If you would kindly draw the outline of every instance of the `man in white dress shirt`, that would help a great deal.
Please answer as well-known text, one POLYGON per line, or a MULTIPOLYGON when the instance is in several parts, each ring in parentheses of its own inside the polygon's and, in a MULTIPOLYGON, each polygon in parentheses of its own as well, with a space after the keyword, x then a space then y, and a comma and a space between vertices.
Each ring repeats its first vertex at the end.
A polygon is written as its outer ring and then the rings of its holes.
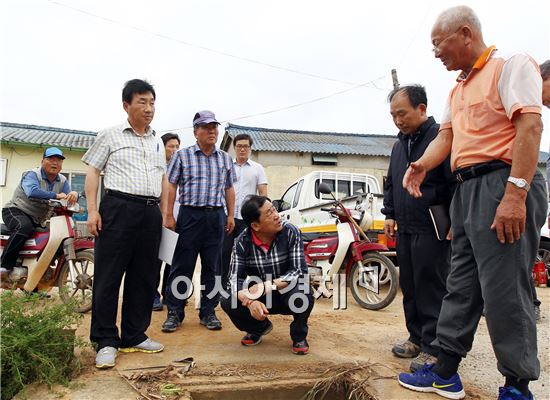
POLYGON ((234 241, 246 227, 241 215, 241 206, 249 195, 254 195, 267 196, 267 181, 264 169, 262 165, 249 159, 253 142, 252 138, 247 134, 239 134, 234 137, 233 143, 237 157, 233 161, 237 176, 237 181, 234 185, 235 191, 235 210, 234 214, 235 222, 235 228, 232 233, 226 234, 224 238, 221 276, 223 288, 225 287, 228 280, 229 268, 234 241))

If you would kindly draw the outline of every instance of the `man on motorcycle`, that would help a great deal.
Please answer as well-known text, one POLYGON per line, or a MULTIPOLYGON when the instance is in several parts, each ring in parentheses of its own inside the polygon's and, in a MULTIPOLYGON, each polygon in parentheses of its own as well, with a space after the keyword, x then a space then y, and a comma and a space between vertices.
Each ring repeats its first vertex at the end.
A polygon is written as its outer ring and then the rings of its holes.
POLYGON ((307 271, 300 231, 294 226, 283 221, 267 197, 252 195, 243 204, 240 212, 248 228, 236 239, 231 265, 230 279, 232 295, 222 301, 221 306, 238 329, 247 333, 241 340, 243 346, 253 346, 259 344, 264 336, 272 330, 273 325, 268 318, 269 314, 293 315, 294 319, 290 326, 293 354, 304 355, 308 353, 309 347, 307 340, 308 328, 307 322, 314 304, 314 298, 309 287, 309 277, 302 283, 307 271), (254 284, 250 287, 244 283, 247 278, 254 284))
POLYGON ((2 209, 2 219, 12 233, 2 254, 0 272, 3 279, 8 278, 13 281, 17 281, 27 275, 27 268, 17 267, 16 263, 20 249, 36 227, 43 226, 48 217, 49 205, 43 200, 54 199, 66 199, 69 205, 77 201, 78 195, 75 191, 71 191, 69 183, 61 173, 62 165, 65 158, 62 151, 54 146, 44 150, 41 167, 25 171, 19 184, 15 190, 13 197, 2 209))

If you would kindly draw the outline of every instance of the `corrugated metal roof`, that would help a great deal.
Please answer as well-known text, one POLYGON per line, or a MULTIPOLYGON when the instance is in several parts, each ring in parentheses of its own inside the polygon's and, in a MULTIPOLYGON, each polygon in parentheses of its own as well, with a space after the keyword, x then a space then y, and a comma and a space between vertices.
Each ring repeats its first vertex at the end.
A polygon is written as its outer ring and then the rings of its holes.
MULTIPOLYGON (((301 152, 323 154, 340 154, 382 156, 390 156, 392 147, 396 140, 396 136, 368 134, 361 134, 326 132, 318 132, 251 127, 229 124, 226 128, 226 135, 232 139, 237 135, 243 133, 250 135, 254 143, 254 150, 282 152, 301 152)), ((230 143, 225 137, 221 148, 227 148, 230 143)))
MULTIPOLYGON (((233 138, 237 135, 243 133, 250 135, 254 143, 254 150, 265 151, 298 152, 326 154, 344 154, 378 156, 390 156, 393 145, 398 138, 395 136, 372 134, 363 134, 328 132, 322 132, 276 129, 243 126, 228 124, 225 131, 225 135, 221 148, 227 150, 233 138)), ((549 156, 548 152, 540 151, 538 163, 545 165, 549 156)))
POLYGON ((67 149, 78 150, 87 150, 93 143, 97 134, 96 132, 74 130, 42 126, 3 122, 0 122, 0 135, 2 144, 12 144, 31 145, 42 147, 55 146, 67 149))

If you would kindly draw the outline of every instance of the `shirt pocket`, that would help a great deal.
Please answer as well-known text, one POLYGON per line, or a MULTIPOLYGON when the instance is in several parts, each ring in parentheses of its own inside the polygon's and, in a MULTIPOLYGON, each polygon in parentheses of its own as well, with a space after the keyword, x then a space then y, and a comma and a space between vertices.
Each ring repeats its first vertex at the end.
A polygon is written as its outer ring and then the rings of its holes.
POLYGON ((500 118, 502 118, 502 114, 493 109, 490 102, 486 100, 482 100, 471 103, 466 109, 467 117, 467 125, 469 130, 474 133, 491 133, 491 132, 497 124, 500 118))

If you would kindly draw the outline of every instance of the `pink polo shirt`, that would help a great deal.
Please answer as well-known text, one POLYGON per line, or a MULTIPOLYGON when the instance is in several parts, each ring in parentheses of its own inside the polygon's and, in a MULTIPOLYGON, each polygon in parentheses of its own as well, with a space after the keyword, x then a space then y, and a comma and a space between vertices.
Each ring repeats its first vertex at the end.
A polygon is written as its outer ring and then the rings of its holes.
POLYGON ((457 80, 457 84, 450 92, 439 130, 452 128, 453 138, 451 156, 451 166, 453 170, 493 160, 501 160, 512 165, 512 152, 516 133, 512 120, 516 112, 541 114, 542 104, 542 80, 537 63, 525 53, 507 56, 498 53, 495 47, 491 46, 478 58, 469 75, 461 73, 457 80))

